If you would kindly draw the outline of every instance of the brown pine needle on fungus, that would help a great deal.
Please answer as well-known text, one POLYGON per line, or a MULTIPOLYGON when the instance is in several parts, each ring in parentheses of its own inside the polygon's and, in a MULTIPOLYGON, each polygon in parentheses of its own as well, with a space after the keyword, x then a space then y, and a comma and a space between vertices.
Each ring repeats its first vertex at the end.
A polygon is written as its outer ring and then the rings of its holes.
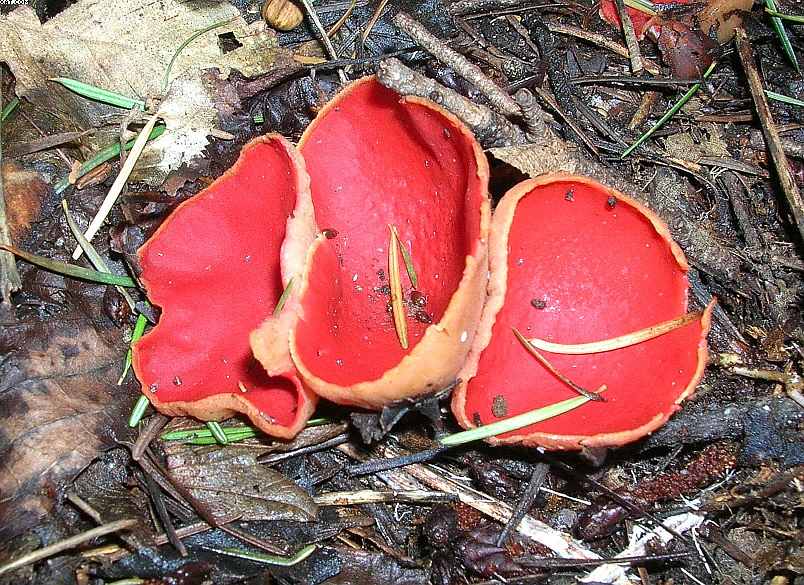
POLYGON ((394 323, 401 347, 408 350, 408 342, 406 316, 403 301, 403 296, 399 266, 398 252, 398 248, 400 244, 395 227, 393 225, 389 225, 390 236, 388 254, 388 266, 391 300, 394 323))
POLYGON ((695 311, 655 325, 620 336, 594 342, 578 344, 562 344, 550 342, 537 338, 526 340, 530 347, 556 354, 573 355, 578 355, 607 352, 631 346, 660 336, 685 326, 701 318, 703 311, 695 311))
POLYGON ((547 369, 564 383, 577 392, 590 400, 605 402, 605 398, 598 393, 606 389, 606 385, 601 385, 597 392, 590 391, 578 385, 556 369, 516 328, 513 328, 513 333, 528 352, 540 362, 547 369))

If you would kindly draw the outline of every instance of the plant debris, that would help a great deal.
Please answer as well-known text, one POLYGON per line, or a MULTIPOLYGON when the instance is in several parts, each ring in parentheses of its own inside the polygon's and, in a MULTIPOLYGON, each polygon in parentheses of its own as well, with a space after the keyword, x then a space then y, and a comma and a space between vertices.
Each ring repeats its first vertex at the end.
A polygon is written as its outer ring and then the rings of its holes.
POLYGON ((130 303, 112 286, 47 271, 19 259, 20 284, 0 307, 0 583, 11 585, 232 585, 246 583, 453 585, 552 583, 792 585, 801 571, 800 516, 804 466, 802 379, 804 265, 800 235, 804 87, 797 69, 802 20, 789 0, 620 1, 425 0, 181 3, 72 0, 0 6, 0 148, 3 243, 54 262, 123 276, 130 303), (272 132, 298 142, 316 208, 302 214, 305 238, 283 238, 297 226, 255 212, 226 225, 234 201, 278 201, 286 173, 260 158, 253 181, 229 194, 204 228, 195 220, 176 244, 187 260, 167 267, 185 272, 194 312, 160 353, 169 367, 157 393, 186 392, 196 370, 216 396, 240 397, 254 390, 246 379, 223 385, 220 368, 198 369, 211 342, 237 340, 257 374, 247 334, 263 320, 260 358, 274 376, 296 376, 299 364, 341 389, 282 440, 264 433, 285 402, 266 399, 262 422, 228 411, 196 419, 155 414, 129 366, 131 341, 165 324, 176 311, 148 303, 149 270, 138 251, 176 210, 196 207, 254 140, 272 132), (582 446, 576 454, 493 444, 525 425, 584 434, 660 393, 662 379, 690 378, 664 368, 672 351, 645 356, 621 379, 622 358, 709 322, 709 364, 691 394, 663 426, 623 447, 582 446), (566 185, 531 200, 545 206, 506 233, 510 270, 545 279, 502 294, 479 252, 498 237, 483 222, 506 208, 503 194, 525 179, 561 172, 590 178, 607 188, 587 211, 614 231, 604 246, 586 221, 561 222, 590 202, 582 185, 566 185), (672 300, 651 267, 616 271, 621 262, 661 248, 633 246, 621 224, 637 202, 653 214, 641 216, 683 251, 685 285, 672 300), (244 276, 230 260, 226 294, 215 300, 201 283, 206 251, 219 258, 247 231, 276 244, 275 263, 244 276), (504 307, 478 329, 447 324, 457 280, 472 271, 477 287, 464 306, 481 312, 495 298, 504 307), (91 242, 98 257, 71 260, 75 232, 88 226, 126 161, 137 162, 91 242), (483 400, 461 410, 472 430, 461 430, 448 406, 472 381, 465 353, 488 373, 483 400), (513 327, 567 379, 593 391, 605 385, 602 403, 580 396, 521 348, 513 327), (422 348, 425 336, 441 336, 462 352, 456 361, 422 348), (375 394, 379 377, 404 360, 413 376, 375 394), (408 350, 401 347, 390 306, 393 281, 408 334, 408 350), (141 159, 130 158, 135 137, 151 118, 155 125, 141 159), (511 352, 479 352, 485 336, 504 340, 511 352), (591 309, 622 320, 614 330, 588 318, 591 309), (236 316, 253 310, 256 321, 235 336, 236 316), (569 276, 563 271, 575 257, 588 261, 608 255, 569 276), (271 278, 270 295, 248 296, 261 277, 271 278), (566 329, 546 329, 558 314, 572 316, 566 329), (631 296, 641 281, 656 285, 649 296, 631 296), (627 320, 662 307, 673 308, 641 322, 627 320), (398 279, 389 273, 388 252, 398 257, 398 279), (398 244, 389 246, 388 224, 396 228, 398 244), (518 243, 543 238, 539 250, 518 243), (72 231, 59 204, 69 204, 72 231), (287 325, 306 318, 308 330, 287 325), (589 276, 609 274, 590 287, 589 276))

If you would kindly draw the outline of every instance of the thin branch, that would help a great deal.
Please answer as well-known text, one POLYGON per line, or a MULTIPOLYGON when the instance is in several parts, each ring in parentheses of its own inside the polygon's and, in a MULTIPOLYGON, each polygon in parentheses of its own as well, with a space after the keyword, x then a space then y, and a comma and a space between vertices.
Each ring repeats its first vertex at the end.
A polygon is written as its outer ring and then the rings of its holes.
POLYGON ((0 567, 0 575, 2 575, 47 558, 74 547, 93 539, 107 534, 130 528, 139 522, 135 519, 125 519, 109 523, 89 530, 74 536, 65 539, 22 556, 0 567))
POLYGON ((507 521, 496 542, 496 546, 503 548, 509 536, 529 510, 546 478, 549 470, 549 465, 540 462, 535 465, 528 485, 525 491, 519 500, 516 507, 507 521))
POLYGON ((738 52, 755 105, 767 146, 774 164, 782 190, 793 216, 796 227, 804 243, 804 201, 791 171, 784 152, 779 134, 772 116, 756 64, 752 47, 745 31, 742 27, 737 27, 735 36, 738 52))
MULTIPOLYGON (((304 7, 315 27, 321 36, 321 41, 325 48, 331 59, 336 60, 340 59, 338 53, 319 18, 310 0, 301 0, 304 7)), ((341 84, 347 84, 349 80, 342 68, 337 70, 341 84)))
POLYGON ((642 57, 630 14, 626 8, 624 0, 614 0, 615 4, 620 20, 624 38, 628 50, 630 63, 632 72, 635 75, 639 74, 644 68, 642 57))
POLYGON ((421 24, 403 12, 399 12, 393 19, 394 23, 437 59, 444 64, 452 68, 460 75, 477 87, 489 100, 493 107, 502 114, 508 116, 517 116, 521 115, 521 109, 514 99, 483 73, 481 69, 469 61, 462 55, 453 50, 432 34, 421 24))
POLYGON ((518 144, 524 144, 528 142, 524 132, 501 115, 482 105, 474 103, 459 94, 412 70, 393 57, 379 63, 377 74, 378 79, 382 85, 394 90, 401 95, 423 97, 435 102, 457 116, 467 125, 484 147, 489 147, 518 144))
MULTIPOLYGON (((620 44, 609 39, 602 35, 586 31, 577 27, 552 22, 547 24, 547 28, 552 32, 571 36, 585 40, 595 45, 601 46, 623 57, 630 58, 628 48, 620 44)), ((645 70, 654 75, 660 74, 660 69, 656 63, 644 57, 642 61, 645 70)))

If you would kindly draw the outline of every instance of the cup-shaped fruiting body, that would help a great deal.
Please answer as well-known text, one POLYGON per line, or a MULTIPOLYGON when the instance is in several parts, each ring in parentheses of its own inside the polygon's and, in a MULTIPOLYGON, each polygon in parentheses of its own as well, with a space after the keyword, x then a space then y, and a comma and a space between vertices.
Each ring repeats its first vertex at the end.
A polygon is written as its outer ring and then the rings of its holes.
MULTIPOLYGON (((308 252, 304 274, 299 285, 300 318, 288 337, 292 362, 306 386, 333 402, 375 409, 401 399, 440 390, 453 383, 471 345, 480 315, 487 279, 487 238, 490 220, 490 206, 487 192, 488 168, 484 154, 474 137, 457 119, 426 99, 404 98, 380 85, 374 78, 365 78, 350 85, 324 108, 302 137, 299 147, 308 168, 319 236, 308 252), (393 277, 389 252, 398 254, 399 280, 393 277)), ((254 353, 270 373, 282 373, 290 366, 265 345, 276 333, 276 319, 271 319, 251 337, 254 353)))
MULTIPOLYGON (((304 425, 313 411, 317 397, 304 388, 292 371, 270 377, 250 352, 249 334, 275 310, 286 284, 302 270, 306 251, 314 236, 308 177, 301 157, 283 137, 269 134, 247 143, 235 165, 207 188, 178 207, 138 252, 142 268, 141 279, 152 302, 162 308, 159 324, 134 345, 133 365, 144 394, 159 411, 169 415, 189 415, 204 420, 220 420, 240 411, 267 434, 285 438, 293 437, 304 425), (286 235, 293 234, 293 245, 283 246, 286 235)), ((292 296, 282 309, 285 327, 289 327, 298 306, 292 296)))
MULTIPOLYGON (((453 396, 452 411, 465 429, 490 423, 574 397, 577 392, 531 355, 514 333, 514 328, 525 338, 559 344, 585 344, 624 336, 684 316, 688 307, 688 264, 663 223, 646 208, 618 192, 586 178, 560 174, 522 182, 505 195, 495 210, 490 239, 490 276, 488 296, 473 348, 453 396)), ((712 304, 699 315, 689 317, 687 323, 647 340, 619 343, 620 348, 601 351, 607 343, 572 349, 580 354, 540 352, 568 380, 592 392, 605 385, 604 402, 588 402, 565 414, 491 440, 495 443, 513 443, 557 449, 616 446, 638 439, 662 425, 694 390, 707 360, 706 340, 712 304)))

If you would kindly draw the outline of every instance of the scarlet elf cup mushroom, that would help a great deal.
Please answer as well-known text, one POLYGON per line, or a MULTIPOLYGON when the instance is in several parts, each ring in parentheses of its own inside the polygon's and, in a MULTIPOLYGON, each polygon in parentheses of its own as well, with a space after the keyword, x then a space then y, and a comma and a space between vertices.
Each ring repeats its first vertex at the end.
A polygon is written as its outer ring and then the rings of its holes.
POLYGON ((518 443, 556 449, 623 445, 659 428, 693 391, 703 372, 707 357, 706 340, 713 303, 702 313, 686 316, 688 287, 686 259, 662 222, 647 209, 622 194, 586 178, 567 175, 550 175, 520 183, 504 196, 495 210, 490 241, 490 278, 487 301, 471 353, 460 376, 465 381, 454 391, 452 409, 461 426, 468 428, 486 424, 567 399, 576 393, 565 381, 529 355, 513 328, 541 348, 552 366, 575 383, 586 388, 606 387, 605 402, 589 402, 570 412, 490 440, 495 443, 518 443), (635 331, 642 333, 631 338, 617 339, 635 331), (580 345, 607 339, 603 344, 580 345))
POLYGON ((298 289, 300 318, 289 330, 290 363, 276 346, 278 318, 270 319, 251 336, 254 353, 270 374, 281 374, 295 367, 304 384, 323 397, 344 404, 376 409, 399 399, 437 391, 453 382, 465 359, 479 319, 487 278, 487 241, 491 209, 487 193, 488 171, 486 159, 477 141, 462 123, 430 101, 402 97, 380 85, 374 78, 366 78, 352 84, 326 106, 303 135, 299 147, 310 173, 315 217, 321 233, 308 252, 307 263, 298 289), (394 283, 388 267, 396 238, 389 237, 389 226, 410 259, 412 271, 401 270, 405 335, 403 339, 391 305, 394 283))
POLYGON ((566 413, 490 440, 559 449, 619 445, 638 438, 663 424, 693 390, 704 369, 711 305, 701 313, 687 315, 687 263, 664 224, 640 204, 587 178, 557 174, 521 183, 503 197, 491 220, 486 159, 474 137, 458 120, 427 100, 400 97, 370 77, 353 83, 323 109, 299 142, 300 155, 282 138, 271 134, 247 144, 235 166, 199 195, 178 207, 140 251, 144 281, 152 301, 163 308, 159 325, 135 345, 133 363, 146 395, 160 411, 216 420, 241 411, 266 433, 290 438, 305 424, 319 395, 341 404, 377 409, 398 400, 437 391, 461 379, 453 397, 453 413, 465 428, 502 420, 568 400, 585 389, 606 387, 605 402, 586 403, 566 413), (282 296, 285 308, 271 314, 282 296))
MULTIPOLYGON (((314 237, 308 179, 302 158, 284 138, 270 134, 246 144, 235 166, 202 192, 179 206, 138 252, 143 271, 141 277, 151 301, 162 308, 159 324, 134 345, 132 364, 145 394, 159 411, 171 415, 191 415, 203 420, 219 420, 239 412, 247 415, 256 427, 274 436, 291 438, 303 427, 315 407, 318 398, 304 387, 292 371, 270 378, 250 352, 249 335, 274 309, 286 284, 302 267, 306 249, 314 237)), ((284 308, 286 326, 291 323, 295 308, 291 299, 284 308)))

